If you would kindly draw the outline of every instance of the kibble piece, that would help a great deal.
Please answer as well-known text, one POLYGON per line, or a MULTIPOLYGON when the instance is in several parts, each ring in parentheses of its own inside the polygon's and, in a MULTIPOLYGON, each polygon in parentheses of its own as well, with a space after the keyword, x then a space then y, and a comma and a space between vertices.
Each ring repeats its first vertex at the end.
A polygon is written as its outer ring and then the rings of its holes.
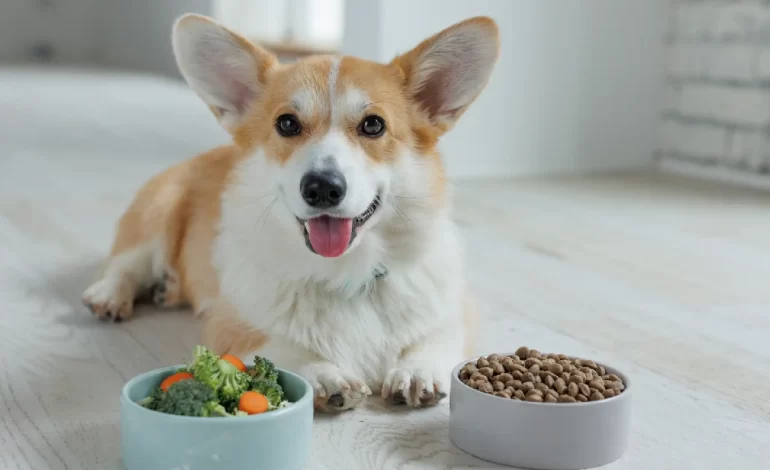
POLYGON ((509 357, 505 357, 501 362, 506 372, 510 372, 515 369, 513 369, 514 364, 514 360, 509 357))
POLYGON ((487 358, 488 361, 495 361, 499 360, 500 356, 497 354, 490 354, 487 358))
POLYGON ((576 398, 578 401, 583 402, 587 402, 588 400, 589 399, 585 396, 581 394, 578 394, 576 398))
POLYGON ((577 373, 573 373, 569 378, 569 382, 572 383, 581 384, 585 382, 585 380, 581 373, 578 371, 577 373))
POLYGON ((593 390, 590 395, 589 400, 592 401, 597 401, 605 399, 601 392, 597 391, 598 390, 593 390))
POLYGON ((492 368, 490 367, 483 367, 479 369, 479 371, 480 373, 488 378, 491 378, 494 374, 494 372, 492 368))
POLYGON ((598 380, 591 380, 588 384, 588 386, 592 389, 599 391, 600 393, 604 391, 605 389, 604 381, 600 379, 596 379, 598 380))
POLYGON ((510 395, 508 396, 513 396, 515 392, 515 389, 512 387, 506 387, 504 390, 504 392, 506 392, 510 395))
POLYGON ((589 368, 584 366, 579 369, 586 377, 593 377, 595 372, 593 369, 589 368))
POLYGON ((527 392, 526 391, 526 395, 536 394, 541 396, 541 398, 545 394, 541 391, 537 389, 533 389, 527 392))
POLYGON ((561 374, 561 378, 566 382, 569 382, 570 376, 570 374, 566 371, 561 374))
POLYGON ((513 378, 511 374, 507 373, 502 373, 497 377, 501 382, 505 383, 513 380, 513 378))
POLYGON ((467 381, 470 377, 471 374, 467 369, 463 368, 460 373, 459 376, 460 380, 465 381, 467 381))
POLYGON ((573 372, 576 368, 572 365, 570 364, 563 366, 563 368, 564 372, 569 373, 573 372))
POLYGON ((533 381, 535 384, 543 382, 539 375, 535 375, 533 381))
POLYGON ((496 361, 490 363, 490 366, 493 370, 495 374, 502 374, 506 371, 505 370, 503 366, 500 362, 496 361))
POLYGON ((530 352, 529 357, 540 358, 542 357, 542 353, 539 351, 535 349, 531 349, 530 352))
POLYGON ((479 369, 484 367, 488 367, 489 366, 489 362, 485 357, 484 359, 483 357, 478 359, 476 365, 479 369))
POLYGON ((560 395, 564 393, 567 389, 567 387, 566 382, 561 378, 559 378, 555 380, 554 384, 554 388, 560 395))
POLYGON ((578 371, 574 371, 569 377, 569 381, 572 383, 580 384, 585 383, 586 380, 582 372, 578 371))
POLYGON ((544 380, 544 383, 547 387, 551 389, 554 387, 555 383, 555 379, 551 376, 546 376, 544 380))
POLYGON ((591 389, 587 384, 583 383, 582 384, 578 384, 578 388, 580 393, 586 396, 590 396, 591 394, 591 389))
POLYGON ((577 400, 573 397, 569 395, 564 394, 559 396, 559 402, 566 403, 575 403, 577 400))
POLYGON ((522 346, 516 350, 515 355, 519 357, 520 358, 528 358, 530 353, 530 349, 525 346, 522 346))
POLYGON ((571 361, 567 360, 560 360, 558 363, 563 366, 565 367, 567 366, 571 366, 573 365, 571 361))
POLYGON ((557 375, 561 375, 564 370, 562 365, 560 364, 550 364, 548 367, 548 371, 552 373, 557 375))
POLYGON ((560 360, 569 360, 569 357, 567 355, 561 354, 559 354, 557 355, 560 360))
POLYGON ((526 396, 525 393, 521 390, 515 390, 514 394, 513 396, 518 399, 523 400, 527 397, 526 396))
POLYGON ((518 370, 514 370, 511 375, 516 380, 522 380, 523 378, 523 372, 522 372, 518 370))
POLYGON ((554 403, 558 402, 558 398, 550 394, 546 394, 544 398, 544 402, 553 403, 554 403))
POLYGON ((528 372, 527 368, 522 364, 514 364, 513 369, 515 370, 513 371, 518 371, 522 373, 522 374, 528 372))
POLYGON ((535 388, 534 384, 531 382, 523 382, 520 388, 524 393, 527 393, 535 388))
POLYGON ((540 366, 536 364, 534 364, 529 368, 529 372, 533 374, 538 375, 540 374, 540 366))
POLYGON ((535 394, 531 394, 533 395, 529 395, 526 397, 526 401, 533 402, 543 402, 543 397, 540 397, 542 396, 535 394))
POLYGON ((488 378, 484 375, 477 371, 478 372, 474 372, 471 376, 470 379, 476 381, 481 380, 488 381, 488 378))
POLYGON ((620 378, 617 375, 613 374, 608 374, 608 379, 614 382, 622 382, 620 378))
POLYGON ((577 358, 571 358, 571 362, 577 367, 582 367, 582 360, 577 358))
POLYGON ((494 388, 491 383, 487 382, 483 382, 478 388, 479 391, 490 394, 494 392, 494 388))
POLYGON ((534 382, 535 380, 535 378, 533 374, 529 372, 527 372, 523 374, 522 382, 534 382))
POLYGON ((516 380, 514 379, 513 383, 513 387, 516 389, 521 389, 523 382, 520 380, 516 380))
POLYGON ((570 382, 569 386, 568 384, 567 394, 573 397, 577 396, 579 392, 579 388, 576 382, 570 382))
POLYGON ((613 389, 605 389, 603 393, 602 393, 605 398, 611 398, 615 396, 615 393, 613 389))
POLYGON ((494 393, 494 397, 495 396, 503 398, 509 398, 511 397, 507 395, 502 391, 497 391, 494 393))
POLYGON ((536 384, 535 389, 536 389, 540 391, 544 394, 548 392, 550 390, 548 386, 547 385, 543 383, 538 383, 540 384, 536 384))
POLYGON ((501 391, 505 389, 505 385, 503 383, 499 381, 496 381, 492 383, 492 384, 495 391, 501 391))
POLYGON ((526 368, 530 368, 534 365, 542 366, 542 362, 538 359, 533 357, 529 357, 524 363, 524 364, 526 368))
POLYGON ((600 376, 604 376, 606 374, 606 370, 603 366, 599 365, 598 366, 598 372, 600 376))

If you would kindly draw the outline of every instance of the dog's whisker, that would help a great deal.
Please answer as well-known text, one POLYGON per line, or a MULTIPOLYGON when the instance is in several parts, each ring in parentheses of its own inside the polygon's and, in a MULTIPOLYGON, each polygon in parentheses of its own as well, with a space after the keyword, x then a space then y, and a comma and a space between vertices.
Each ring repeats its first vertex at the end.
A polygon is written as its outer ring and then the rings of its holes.
POLYGON ((411 221, 411 220, 402 209, 397 206, 398 205, 393 202, 389 203, 394 209, 399 216, 405 221, 403 222, 411 221))
POLYGON ((255 221, 259 224, 261 220, 263 228, 266 222, 269 215, 269 213, 273 206, 277 201, 279 196, 275 196, 273 200, 268 204, 260 215, 255 221), (264 216, 264 220, 262 220, 263 218, 264 216))

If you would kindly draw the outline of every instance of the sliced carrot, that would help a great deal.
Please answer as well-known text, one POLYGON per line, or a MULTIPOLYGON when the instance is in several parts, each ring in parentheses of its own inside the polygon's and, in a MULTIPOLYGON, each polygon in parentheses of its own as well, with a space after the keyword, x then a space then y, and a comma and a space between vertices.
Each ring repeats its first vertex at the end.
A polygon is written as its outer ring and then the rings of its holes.
POLYGON ((163 380, 160 386, 164 392, 168 390, 173 384, 183 380, 192 379, 194 378, 193 374, 186 372, 179 372, 170 376, 163 380))
POLYGON ((246 391, 241 395, 238 406, 239 410, 243 411, 251 415, 254 414, 264 413, 268 410, 269 402, 265 396, 255 391, 246 391))
POLYGON ((244 372, 246 371, 246 367, 242 361, 237 357, 233 355, 229 354, 225 354, 221 356, 221 359, 225 360, 236 366, 240 371, 244 372))

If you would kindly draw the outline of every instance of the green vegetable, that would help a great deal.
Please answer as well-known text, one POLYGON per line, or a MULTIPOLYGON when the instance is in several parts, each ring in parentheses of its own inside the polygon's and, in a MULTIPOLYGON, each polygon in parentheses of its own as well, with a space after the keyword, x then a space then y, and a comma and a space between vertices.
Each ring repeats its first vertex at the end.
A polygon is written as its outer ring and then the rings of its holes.
POLYGON ((155 388, 148 396, 137 403, 150 410, 182 416, 211 417, 223 417, 248 416, 248 412, 239 409, 239 402, 243 393, 250 390, 261 393, 268 400, 268 411, 289 406, 282 388, 278 382, 278 372, 272 361, 259 356, 255 356, 255 365, 243 372, 231 361, 221 358, 203 346, 195 346, 192 361, 175 372, 189 372, 194 377, 177 381, 165 386, 166 392, 160 387, 155 388))
POLYGON ((193 362, 189 368, 192 372, 196 380, 201 382, 206 385, 217 394, 222 401, 229 402, 236 401, 244 391, 248 390, 250 383, 250 379, 249 375, 241 371, 234 365, 228 361, 221 359, 216 355, 203 346, 196 346, 193 355, 193 362))
POLYGON ((222 417, 230 415, 218 401, 215 393, 211 388, 202 383, 195 380, 186 380, 175 383, 169 388, 167 392, 160 392, 154 402, 154 409, 160 412, 177 415, 186 416, 211 417, 219 416, 222 417))
POLYGON ((254 363, 254 367, 249 370, 248 372, 252 379, 265 379, 271 382, 277 382, 278 378, 278 373, 273 362, 261 356, 255 356, 254 363))
POLYGON ((149 396, 137 403, 144 407, 152 410, 156 410, 159 403, 164 394, 163 390, 159 387, 156 387, 149 396))
POLYGON ((270 410, 278 407, 284 399, 284 394, 281 386, 277 382, 261 378, 253 378, 250 389, 251 390, 259 392, 267 398, 270 405, 270 410))

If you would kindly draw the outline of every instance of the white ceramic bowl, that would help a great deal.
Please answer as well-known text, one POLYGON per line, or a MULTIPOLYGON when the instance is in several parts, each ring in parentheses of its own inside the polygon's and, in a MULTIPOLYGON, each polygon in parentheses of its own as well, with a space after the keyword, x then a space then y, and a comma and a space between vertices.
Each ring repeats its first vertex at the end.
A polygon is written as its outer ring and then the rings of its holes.
POLYGON ((592 468, 611 463, 620 458, 628 447, 631 431, 633 385, 628 376, 614 368, 601 363, 608 372, 623 378, 625 389, 620 395, 599 401, 579 403, 537 403, 508 399, 480 392, 464 384, 457 375, 467 362, 475 362, 476 358, 463 361, 453 370, 450 397, 450 439, 460 449, 478 458, 498 464, 529 469, 550 470, 575 470, 592 468))

